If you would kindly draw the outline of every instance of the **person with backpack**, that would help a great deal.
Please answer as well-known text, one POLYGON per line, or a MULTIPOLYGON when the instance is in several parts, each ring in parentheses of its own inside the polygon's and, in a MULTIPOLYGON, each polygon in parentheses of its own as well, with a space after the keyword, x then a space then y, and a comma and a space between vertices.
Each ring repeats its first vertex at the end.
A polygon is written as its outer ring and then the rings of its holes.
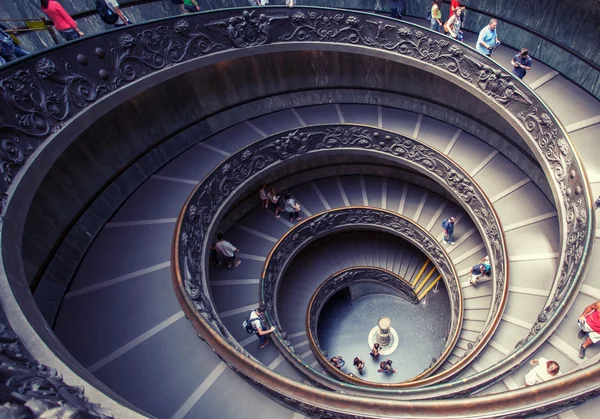
POLYGON ((242 263, 235 255, 235 253, 240 251, 236 247, 229 242, 224 239, 223 233, 217 233, 217 243, 215 244, 215 248, 219 253, 223 255, 229 269, 233 267, 237 267, 242 263))
POLYGON ((448 218, 450 219, 444 219, 441 224, 444 230, 444 243, 454 245, 453 236, 455 222, 455 218, 453 217, 448 218))
POLYGON ((397 370, 393 369, 392 366, 393 361, 389 359, 387 359, 381 362, 380 363, 380 369, 377 369, 379 373, 383 372, 387 374, 392 374, 397 372, 397 370))
POLYGON ((115 27, 119 27, 131 24, 130 20, 121 12, 119 4, 117 0, 96 0, 96 8, 101 18, 105 23, 114 25, 115 27))
POLYGON ((41 0, 40 4, 43 11, 53 23, 56 29, 67 42, 79 38, 85 34, 79 29, 77 24, 59 2, 52 0, 41 0))
POLYGON ((247 331, 250 331, 251 327, 251 332, 256 334, 259 339, 259 344, 261 349, 269 343, 269 335, 275 331, 275 327, 271 327, 270 329, 266 329, 262 317, 266 311, 265 305, 260 305, 257 309, 253 310, 243 324, 247 331))
POLYGON ((335 367, 341 370, 344 365, 345 365, 345 361, 342 356, 335 356, 330 359, 330 363, 335 367))
POLYGON ((459 41, 463 41, 463 32, 461 31, 462 23, 462 9, 458 8, 454 14, 448 19, 444 25, 444 29, 447 34, 453 38, 459 41))

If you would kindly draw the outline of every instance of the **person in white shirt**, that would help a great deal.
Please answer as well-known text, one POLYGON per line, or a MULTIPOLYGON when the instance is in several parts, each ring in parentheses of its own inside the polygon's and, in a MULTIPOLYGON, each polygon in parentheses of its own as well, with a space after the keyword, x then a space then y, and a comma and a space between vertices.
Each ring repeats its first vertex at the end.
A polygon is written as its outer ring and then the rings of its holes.
POLYGON ((228 268, 236 267, 240 265, 241 261, 236 257, 235 253, 240 251, 236 247, 229 242, 224 239, 224 235, 218 232, 217 237, 218 242, 215 245, 216 250, 223 255, 228 265, 228 268))
POLYGON ((559 375, 560 366, 554 361, 550 361, 541 357, 537 359, 533 359, 530 363, 531 365, 535 366, 525 377, 526 386, 530 386, 547 381, 559 375))
POLYGON ((106 4, 113 12, 119 16, 119 18, 114 24, 115 27, 118 27, 131 24, 130 20, 124 15, 120 9, 120 6, 117 0, 104 0, 106 4))
POLYGON ((303 217, 299 216, 300 206, 291 195, 289 192, 284 195, 285 205, 285 210, 290 218, 290 222, 299 221, 303 217))
POLYGON ((265 312, 266 310, 265 306, 261 305, 255 310, 250 313, 250 321, 253 326, 256 335, 259 339, 259 343, 261 349, 269 343, 268 337, 271 333, 275 331, 275 327, 265 330, 263 326, 263 321, 261 317, 265 312))
POLYGON ((268 204, 269 200, 267 194, 267 185, 262 185, 259 189, 259 197, 264 208, 264 209, 268 209, 268 204))
POLYGON ((279 218, 280 217, 279 213, 283 211, 284 211, 284 202, 277 193, 275 188, 274 188, 266 195, 269 200, 271 204, 272 209, 274 210, 274 214, 275 218, 279 218))

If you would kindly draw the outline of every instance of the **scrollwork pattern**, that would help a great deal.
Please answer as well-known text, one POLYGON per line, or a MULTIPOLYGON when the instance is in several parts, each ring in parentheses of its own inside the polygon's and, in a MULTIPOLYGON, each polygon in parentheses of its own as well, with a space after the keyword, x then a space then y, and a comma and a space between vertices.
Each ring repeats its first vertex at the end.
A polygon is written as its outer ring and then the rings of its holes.
POLYGON ((110 411, 88 401, 82 388, 69 386, 63 382, 61 375, 54 369, 41 364, 32 358, 23 348, 18 337, 8 325, 4 315, 0 310, 0 394, 4 404, 0 408, 0 417, 25 417, 29 418, 46 417, 68 417, 80 415, 87 417, 108 419, 113 417, 110 411))
MULTIPOLYGON (((559 191, 558 202, 562 233, 560 266, 556 281, 556 290, 522 345, 533 339, 558 312, 581 280, 593 236, 594 220, 591 214, 591 201, 580 162, 566 133, 554 116, 534 94, 502 68, 451 39, 407 23, 351 12, 296 7, 292 9, 260 9, 262 13, 233 10, 175 18, 167 22, 152 22, 69 44, 49 52, 42 58, 34 57, 0 70, 0 92, 4 101, 0 113, 0 169, 3 175, 0 184, 0 213, 4 213, 9 196, 7 192, 17 173, 40 145, 74 119, 85 109, 107 95, 142 77, 192 59, 228 49, 253 47, 274 43, 297 42, 322 42, 358 45, 398 54, 420 61, 452 74, 466 86, 484 94, 510 114, 531 138, 531 145, 550 178, 553 188, 559 191)), ((240 172, 238 178, 203 186, 206 197, 213 196, 214 202, 189 207, 186 217, 197 222, 186 229, 189 264, 196 266, 205 232, 202 226, 210 222, 221 202, 221 192, 237 187, 243 178, 240 172)), ((469 203, 479 199, 467 181, 427 155, 427 151, 413 148, 401 141, 391 148, 400 157, 406 153, 415 153, 432 174, 442 173, 445 184, 459 191, 462 201, 469 203)), ((286 145, 284 138, 263 157, 252 154, 246 157, 257 167, 270 164, 270 159, 289 158, 302 148, 293 136, 286 145)), ((497 259, 500 244, 497 226, 485 222, 489 209, 480 207, 472 209, 490 238, 497 259)), ((360 140, 371 144, 372 150, 385 149, 385 140, 367 137, 360 140)), ((193 295, 205 293, 193 276, 187 285, 193 295)), ((212 315, 211 301, 202 301, 206 315, 212 315)), ((341 141, 334 132, 327 141, 341 141)), ((312 134, 305 133, 308 144, 312 134)))

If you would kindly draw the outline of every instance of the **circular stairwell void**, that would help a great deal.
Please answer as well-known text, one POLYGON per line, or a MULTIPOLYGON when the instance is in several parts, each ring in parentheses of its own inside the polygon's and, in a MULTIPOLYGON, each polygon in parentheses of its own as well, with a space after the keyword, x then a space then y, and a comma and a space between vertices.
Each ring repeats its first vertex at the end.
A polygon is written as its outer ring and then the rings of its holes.
POLYGON ((329 358, 339 355, 347 362, 341 370, 345 373, 353 373, 361 380, 382 383, 398 383, 407 381, 421 373, 434 363, 444 349, 448 328, 449 307, 445 287, 441 284, 438 290, 428 295, 426 303, 413 305, 401 297, 391 294, 378 293, 361 296, 355 300, 351 300, 351 293, 346 289, 339 292, 328 301, 320 315, 318 328, 319 342, 329 358), (374 360, 369 356, 368 338, 369 332, 383 314, 392 320, 392 325, 398 336, 398 346, 392 353, 380 356, 379 360, 374 360), (393 361, 393 368, 398 371, 393 374, 378 373, 379 362, 389 358, 393 361), (353 367, 353 359, 357 356, 366 362, 362 375, 353 367))
MULTIPOLYGON (((383 269, 356 267, 341 271, 326 279, 312 297, 307 312, 307 327, 310 331, 310 337, 316 341, 315 350, 321 352, 328 359, 334 356, 341 356, 347 361, 341 371, 360 380, 381 383, 397 383, 410 380, 419 376, 436 364, 446 349, 450 331, 452 313, 446 288, 435 267, 431 268, 429 258, 420 258, 405 247, 406 252, 398 252, 399 259, 418 259, 418 273, 409 281, 383 269), (370 350, 380 331, 379 323, 383 316, 391 321, 391 340, 387 346, 382 342, 381 356, 377 359, 371 359, 370 350), (395 374, 378 373, 379 362, 388 358, 394 360, 395 374), (353 357, 359 357, 365 361, 366 367, 360 372, 353 367, 353 357)), ((359 249, 375 238, 364 237, 365 241, 357 240, 355 234, 340 233, 326 238, 302 252, 305 258, 320 258, 326 263, 326 248, 333 248, 342 240, 352 240, 359 249)), ((397 239, 377 232, 362 232, 361 236, 376 236, 379 244, 377 252, 386 252, 386 244, 392 245, 397 239)), ((331 371, 333 367, 328 363, 324 363, 318 358, 325 369, 331 371)))

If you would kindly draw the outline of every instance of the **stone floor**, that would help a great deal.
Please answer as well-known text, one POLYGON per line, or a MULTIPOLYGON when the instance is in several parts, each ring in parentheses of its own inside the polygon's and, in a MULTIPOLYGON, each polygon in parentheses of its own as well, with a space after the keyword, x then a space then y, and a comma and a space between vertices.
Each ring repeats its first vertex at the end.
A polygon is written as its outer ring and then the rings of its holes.
POLYGON ((397 296, 382 294, 375 294, 362 297, 350 302, 343 290, 327 302, 320 315, 318 327, 318 336, 321 347, 327 352, 329 358, 336 355, 342 355, 346 363, 342 370, 347 373, 352 372, 358 375, 352 361, 357 355, 364 360, 366 365, 360 378, 374 382, 389 383, 405 381, 416 376, 429 366, 433 358, 439 357, 443 350, 449 326, 450 305, 445 287, 441 284, 436 292, 430 292, 425 300, 416 305, 412 304, 397 296), (383 315, 388 316, 399 337, 399 347, 391 354, 380 359, 390 358, 397 373, 392 375, 377 373, 379 361, 372 360, 369 354, 368 335, 370 330, 377 325, 378 319, 383 315))

